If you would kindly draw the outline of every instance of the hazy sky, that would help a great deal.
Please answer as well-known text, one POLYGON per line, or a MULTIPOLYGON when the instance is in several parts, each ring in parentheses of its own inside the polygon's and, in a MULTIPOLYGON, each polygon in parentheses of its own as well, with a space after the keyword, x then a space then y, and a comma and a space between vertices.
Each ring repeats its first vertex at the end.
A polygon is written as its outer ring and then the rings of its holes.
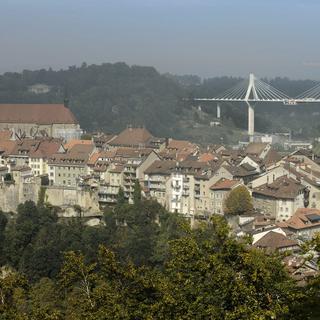
POLYGON ((0 72, 51 67, 55 69, 85 62, 94 63, 123 61, 132 64, 155 66, 161 72, 169 72, 181 74, 197 74, 204 77, 220 75, 245 75, 252 71, 260 76, 288 76, 292 78, 309 78, 320 79, 320 0, 0 0, 0 72))

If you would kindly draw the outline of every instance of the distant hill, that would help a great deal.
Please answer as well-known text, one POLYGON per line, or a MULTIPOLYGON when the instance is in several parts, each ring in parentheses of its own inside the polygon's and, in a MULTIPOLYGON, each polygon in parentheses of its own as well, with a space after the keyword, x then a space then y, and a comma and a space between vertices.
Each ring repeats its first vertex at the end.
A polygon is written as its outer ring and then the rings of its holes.
MULTIPOLYGON (((44 69, 33 71, 25 70, 20 73, 6 73, 0 76, 0 103, 60 103, 68 98, 70 107, 77 117, 82 127, 88 131, 103 130, 107 132, 118 132, 129 124, 146 126, 155 135, 190 139, 200 142, 236 142, 245 131, 247 124, 246 106, 224 105, 222 109, 222 126, 213 128, 209 126, 210 122, 215 119, 215 103, 202 104, 201 109, 193 102, 187 101, 183 98, 215 96, 236 84, 241 79, 230 77, 219 77, 203 80, 197 76, 191 75, 180 76, 168 74, 162 75, 154 67, 130 66, 124 63, 89 65, 83 63, 80 67, 72 66, 65 70, 44 69)), ((304 137, 320 135, 320 114, 318 110, 319 106, 295 107, 268 105, 259 105, 256 111, 256 130, 266 132, 291 130, 299 137, 304 137)), ((277 78, 270 81, 274 86, 293 96, 311 87, 314 83, 310 81, 292 81, 286 78, 277 78)))

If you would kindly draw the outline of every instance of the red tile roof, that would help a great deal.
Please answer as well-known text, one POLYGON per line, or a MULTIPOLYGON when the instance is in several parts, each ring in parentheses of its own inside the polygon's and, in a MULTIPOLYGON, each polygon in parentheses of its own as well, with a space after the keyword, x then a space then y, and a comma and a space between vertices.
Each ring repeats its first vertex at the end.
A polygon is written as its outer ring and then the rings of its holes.
POLYGON ((199 161, 202 162, 209 162, 213 160, 217 159, 217 156, 213 155, 215 154, 209 153, 202 153, 199 157, 199 161))
POLYGON ((0 104, 0 123, 17 123, 54 124, 52 123, 61 124, 77 124, 78 122, 72 112, 62 104, 0 104))
POLYGON ((299 230, 300 229, 312 228, 316 226, 320 226, 320 211, 319 209, 311 208, 299 208, 291 218, 285 222, 282 223, 282 226, 291 229, 299 230), (315 216, 318 219, 314 219, 315 216))
POLYGON ((18 142, 11 140, 3 140, 5 141, 0 141, 0 152, 4 152, 7 155, 11 153, 14 149, 16 147, 16 143, 18 142))
POLYGON ((76 145, 94 145, 94 142, 91 140, 83 140, 77 139, 74 139, 70 140, 64 145, 65 149, 69 150, 70 149, 76 145))
POLYGON ((233 188, 235 186, 241 183, 240 182, 239 180, 232 180, 221 178, 223 179, 221 179, 210 187, 211 190, 229 190, 233 188))
POLYGON ((12 134, 11 130, 3 130, 1 131, 0 132, 0 141, 5 140, 10 140, 11 136, 12 138, 12 134))

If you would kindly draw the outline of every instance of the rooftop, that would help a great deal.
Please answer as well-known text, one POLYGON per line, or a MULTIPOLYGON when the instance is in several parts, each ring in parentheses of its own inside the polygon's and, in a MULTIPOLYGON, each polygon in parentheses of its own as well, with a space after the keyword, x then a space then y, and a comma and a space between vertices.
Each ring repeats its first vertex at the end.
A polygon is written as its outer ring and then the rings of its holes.
POLYGON ((240 181, 238 180, 231 180, 222 178, 210 187, 211 190, 230 190, 240 183, 240 181))
POLYGON ((289 239, 289 238, 282 234, 277 232, 271 231, 270 231, 255 243, 254 246, 260 248, 266 249, 273 252, 274 251, 282 249, 290 249, 293 247, 298 247, 298 245, 297 241, 289 239))
POLYGON ((127 146, 131 147, 136 146, 144 146, 148 145, 148 144, 153 137, 149 131, 147 129, 143 128, 135 128, 129 127, 124 130, 116 137, 109 142, 110 145, 117 146, 127 146))
POLYGON ((48 124, 79 124, 72 112, 62 104, 0 104, 0 123, 26 123, 43 125, 48 124))
POLYGON ((287 176, 282 176, 275 180, 273 183, 269 184, 267 183, 258 187, 253 189, 253 197, 255 193, 256 194, 274 198, 277 199, 295 199, 305 188, 301 183, 291 178, 285 177, 287 176))

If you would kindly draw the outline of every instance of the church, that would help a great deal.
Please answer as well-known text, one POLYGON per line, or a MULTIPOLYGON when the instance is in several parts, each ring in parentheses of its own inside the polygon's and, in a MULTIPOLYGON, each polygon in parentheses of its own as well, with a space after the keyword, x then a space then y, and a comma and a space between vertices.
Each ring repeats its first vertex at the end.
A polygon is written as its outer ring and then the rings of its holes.
POLYGON ((79 139, 82 133, 82 131, 78 122, 71 110, 65 104, 0 104, 0 131, 8 129, 12 131, 17 138, 26 138, 45 137, 62 138, 66 141, 73 139, 79 139))

